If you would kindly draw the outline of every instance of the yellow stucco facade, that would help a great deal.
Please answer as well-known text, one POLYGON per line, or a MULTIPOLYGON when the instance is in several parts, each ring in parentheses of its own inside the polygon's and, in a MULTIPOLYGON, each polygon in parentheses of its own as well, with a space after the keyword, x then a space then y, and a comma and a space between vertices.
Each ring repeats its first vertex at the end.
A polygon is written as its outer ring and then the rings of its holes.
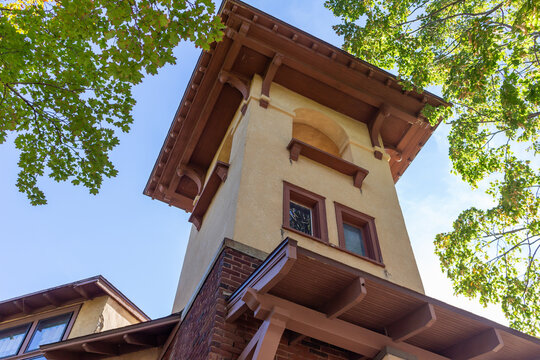
POLYGON ((299 246, 422 293, 423 288, 409 240, 387 158, 379 160, 374 157, 368 129, 366 125, 315 102, 276 84, 272 84, 268 109, 260 106, 262 79, 257 75, 251 81, 250 96, 240 107, 247 103, 245 115, 238 111, 214 160, 227 161, 230 165, 227 180, 221 185, 204 218, 200 231, 192 228, 173 310, 178 311, 185 307, 203 279, 224 238, 229 238, 269 254, 287 236, 299 241, 299 246), (285 181, 325 197, 326 214, 329 243, 325 244, 305 236, 290 232, 283 228, 283 185, 285 181), (380 266, 339 249, 338 233, 334 201, 375 218, 375 225, 385 267, 380 266), (302 156, 296 161, 290 161, 287 146, 294 136, 303 141, 369 170, 361 190, 353 185, 353 178, 302 156))
POLYGON ((102 296, 82 303, 81 307, 68 338, 69 339, 87 335, 134 324, 141 322, 116 302, 111 296, 102 296))

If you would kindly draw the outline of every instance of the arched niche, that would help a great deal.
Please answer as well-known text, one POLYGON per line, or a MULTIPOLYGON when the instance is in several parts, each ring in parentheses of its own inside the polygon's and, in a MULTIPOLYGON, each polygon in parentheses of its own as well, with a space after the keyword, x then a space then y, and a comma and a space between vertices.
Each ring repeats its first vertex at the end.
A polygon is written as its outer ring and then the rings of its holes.
POLYGON ((349 138, 347 134, 337 122, 331 118, 315 110, 303 108, 299 108, 294 111, 295 115, 293 122, 293 137, 301 141, 318 148, 333 155, 340 157, 346 157, 346 149, 349 143, 349 138))

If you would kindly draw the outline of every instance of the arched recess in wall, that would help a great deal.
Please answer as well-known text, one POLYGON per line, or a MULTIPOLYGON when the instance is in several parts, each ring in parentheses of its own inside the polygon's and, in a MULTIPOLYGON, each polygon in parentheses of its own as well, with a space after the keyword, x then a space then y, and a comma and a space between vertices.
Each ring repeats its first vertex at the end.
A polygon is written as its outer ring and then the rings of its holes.
POLYGON ((341 157, 347 160, 351 161, 350 151, 348 151, 349 143, 349 138, 347 134, 338 122, 320 112, 311 109, 303 108, 299 108, 294 111, 295 115, 293 122, 293 137, 299 140, 336 156, 341 157))

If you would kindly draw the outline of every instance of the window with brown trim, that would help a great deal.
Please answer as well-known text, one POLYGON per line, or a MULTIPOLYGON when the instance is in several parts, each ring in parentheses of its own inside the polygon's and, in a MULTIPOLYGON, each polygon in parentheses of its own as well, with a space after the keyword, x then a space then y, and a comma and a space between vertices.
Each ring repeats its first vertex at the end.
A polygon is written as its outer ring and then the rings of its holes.
POLYGON ((43 358, 39 350, 40 346, 60 341, 66 339, 73 324, 80 306, 76 307, 66 308, 56 311, 42 314, 12 322, 0 326, 0 359, 11 359, 15 360, 22 359, 33 360, 43 358))
POLYGON ((326 219, 325 198, 321 196, 284 181, 283 223, 283 228, 296 233, 326 242, 328 242, 328 237, 326 219))
POLYGON ((381 265, 383 264, 375 226, 375 218, 335 202, 335 207, 338 230, 339 247, 344 250, 381 265))

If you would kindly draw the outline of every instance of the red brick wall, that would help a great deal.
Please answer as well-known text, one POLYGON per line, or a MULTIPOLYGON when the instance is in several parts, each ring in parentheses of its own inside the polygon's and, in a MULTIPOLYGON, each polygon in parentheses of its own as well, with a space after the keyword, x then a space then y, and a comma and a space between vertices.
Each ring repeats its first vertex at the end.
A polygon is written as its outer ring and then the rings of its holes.
MULTIPOLYGON (((256 332, 261 322, 253 317, 249 311, 233 323, 225 323, 226 309, 226 298, 261 264, 261 260, 245 254, 237 250, 228 247, 223 250, 197 296, 164 358, 168 360, 235 360, 256 332)), ((287 345, 287 336, 284 336, 276 354, 276 360, 298 360, 302 359, 313 360, 343 360, 352 358, 352 354, 336 347, 310 338, 305 339, 293 346, 287 345)))

